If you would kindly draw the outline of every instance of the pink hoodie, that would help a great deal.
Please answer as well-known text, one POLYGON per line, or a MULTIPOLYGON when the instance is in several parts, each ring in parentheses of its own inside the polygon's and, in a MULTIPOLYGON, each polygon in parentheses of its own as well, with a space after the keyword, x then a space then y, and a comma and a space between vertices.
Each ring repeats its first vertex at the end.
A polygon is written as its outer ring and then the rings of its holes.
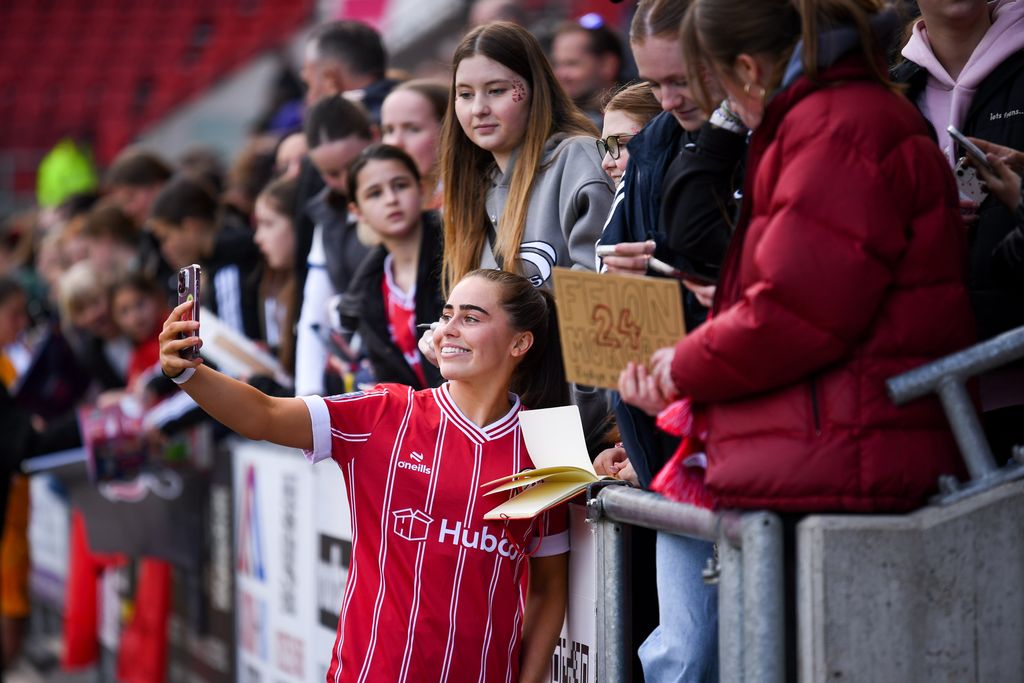
POLYGON ((948 125, 961 126, 977 89, 984 79, 1007 58, 1024 48, 1024 0, 995 0, 989 3, 992 24, 955 81, 932 52, 923 19, 914 25, 912 37, 902 51, 904 57, 926 69, 929 74, 923 98, 919 103, 922 112, 935 128, 940 146, 953 166, 956 161, 950 137, 946 130, 948 125))

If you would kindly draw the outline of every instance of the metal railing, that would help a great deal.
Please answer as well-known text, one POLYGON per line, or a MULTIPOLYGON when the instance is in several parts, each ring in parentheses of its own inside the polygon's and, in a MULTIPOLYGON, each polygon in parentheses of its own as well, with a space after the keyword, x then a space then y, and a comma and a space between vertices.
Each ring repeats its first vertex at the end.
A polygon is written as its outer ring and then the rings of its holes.
MULTIPOLYGON (((720 681, 774 683, 785 679, 785 607, 782 528, 779 517, 769 512, 716 512, 670 501, 657 494, 605 482, 593 485, 588 493, 588 520, 597 527, 597 623, 598 677, 602 683, 630 682, 634 649, 631 631, 632 599, 630 593, 630 525, 719 543, 718 566, 705 571, 718 580, 720 681)), ((971 478, 966 484, 945 476, 938 481, 942 494, 934 502, 945 505, 1024 476, 1024 446, 1015 447, 1012 460, 1006 467, 998 468, 965 383, 972 377, 1024 357, 1024 326, 888 380, 887 388, 897 406, 933 392, 939 396, 971 478)))
POLYGON ((719 647, 720 679, 724 681, 782 682, 785 674, 784 643, 784 604, 782 532, 780 518, 769 512, 738 513, 729 511, 717 513, 691 505, 672 502, 656 494, 619 485, 594 485, 588 496, 588 521, 596 525, 598 566, 597 621, 598 680, 604 683, 619 683, 631 680, 631 664, 634 650, 630 622, 632 609, 630 561, 631 525, 719 543, 719 565, 704 572, 719 580, 719 647))
POLYGON ((970 481, 962 484, 950 476, 941 477, 939 483, 941 494, 935 502, 945 504, 976 494, 1000 484, 1024 477, 1024 452, 1019 445, 1013 452, 1014 459, 1005 467, 999 469, 985 435, 979 417, 965 385, 971 377, 1024 358, 1024 327, 1020 327, 888 380, 887 385, 890 396, 897 406, 934 392, 938 395, 970 475, 970 481))

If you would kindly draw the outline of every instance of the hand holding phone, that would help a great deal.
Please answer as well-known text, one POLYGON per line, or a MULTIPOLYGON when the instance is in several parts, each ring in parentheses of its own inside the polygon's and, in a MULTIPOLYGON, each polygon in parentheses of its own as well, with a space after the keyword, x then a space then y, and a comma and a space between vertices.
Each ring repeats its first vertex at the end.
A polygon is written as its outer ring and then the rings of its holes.
POLYGON ((967 156, 978 166, 984 169, 990 173, 994 173, 994 169, 988 160, 985 152, 972 142, 956 128, 951 125, 946 128, 952 139, 956 141, 964 150, 967 156))
MULTIPOLYGON (((180 269, 178 275, 178 305, 190 301, 193 307, 182 316, 182 320, 199 322, 200 310, 200 284, 201 268, 197 263, 180 269)), ((179 354, 183 359, 194 360, 199 356, 198 346, 190 346, 181 350, 179 354)), ((198 337, 198 329, 192 334, 180 333, 178 338, 198 337)))

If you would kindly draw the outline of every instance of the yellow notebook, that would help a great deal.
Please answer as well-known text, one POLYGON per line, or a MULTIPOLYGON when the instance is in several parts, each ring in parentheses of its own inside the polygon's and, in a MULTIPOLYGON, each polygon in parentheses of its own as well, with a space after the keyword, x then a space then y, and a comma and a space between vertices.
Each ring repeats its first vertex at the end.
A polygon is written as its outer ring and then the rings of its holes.
POLYGON ((520 424, 527 450, 537 469, 526 470, 486 483, 481 487, 487 489, 486 496, 524 487, 530 487, 487 512, 484 517, 491 520, 512 519, 529 519, 558 504, 574 497, 594 482, 612 477, 597 475, 587 453, 579 409, 573 405, 556 408, 522 411, 520 415, 520 424))

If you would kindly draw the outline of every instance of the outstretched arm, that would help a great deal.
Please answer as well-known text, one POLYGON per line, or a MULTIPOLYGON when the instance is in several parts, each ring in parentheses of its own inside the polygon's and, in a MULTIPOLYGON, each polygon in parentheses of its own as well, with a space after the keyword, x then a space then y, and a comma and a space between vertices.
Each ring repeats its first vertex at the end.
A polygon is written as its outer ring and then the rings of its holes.
POLYGON ((180 350, 195 344, 193 339, 179 339, 179 333, 195 332, 199 326, 197 322, 180 319, 193 303, 187 302, 176 307, 168 317, 159 336, 161 368, 166 375, 174 378, 189 368, 195 368, 195 374, 181 386, 207 413, 233 431, 248 439, 269 441, 283 446, 311 450, 313 446, 312 424, 307 407, 301 399, 269 397, 253 387, 202 365, 202 359, 190 360, 179 357, 180 350))
POLYGON ((521 652, 520 683, 530 683, 550 680, 551 657, 565 618, 568 584, 568 553, 531 558, 528 593, 526 601, 521 652))

